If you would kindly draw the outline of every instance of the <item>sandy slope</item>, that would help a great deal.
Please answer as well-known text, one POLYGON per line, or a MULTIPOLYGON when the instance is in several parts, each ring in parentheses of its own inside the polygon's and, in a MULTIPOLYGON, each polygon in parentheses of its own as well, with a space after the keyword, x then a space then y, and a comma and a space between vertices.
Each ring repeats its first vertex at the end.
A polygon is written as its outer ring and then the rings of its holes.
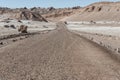
POLYGON ((119 21, 120 19, 120 2, 96 2, 98 3, 94 3, 84 7, 82 9, 81 8, 79 12, 65 19, 68 21, 92 21, 90 20, 95 21, 119 21))
POLYGON ((0 79, 3 80, 120 80, 120 64, 118 61, 114 60, 109 56, 109 52, 108 52, 99 46, 85 39, 81 38, 81 37, 70 32, 66 29, 64 24, 60 23, 58 23, 58 28, 55 30, 47 34, 41 35, 37 35, 32 38, 29 38, 25 40, 17 42, 11 45, 4 47, 0 49, 0 79))

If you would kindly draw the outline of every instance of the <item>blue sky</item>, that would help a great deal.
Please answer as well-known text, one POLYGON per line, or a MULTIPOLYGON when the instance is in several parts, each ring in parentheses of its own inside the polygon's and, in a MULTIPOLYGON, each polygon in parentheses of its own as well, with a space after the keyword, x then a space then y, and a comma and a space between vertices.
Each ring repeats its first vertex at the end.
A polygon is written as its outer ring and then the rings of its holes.
MULTIPOLYGON (((33 6, 38 7, 50 7, 51 6, 59 8, 66 7, 81 6, 85 6, 92 3, 100 1, 106 1, 104 0, 0 0, 0 7, 7 7, 14 8, 25 7, 25 6, 29 8, 31 7, 35 7, 33 6)), ((109 1, 120 1, 118 0, 106 0, 109 1)))

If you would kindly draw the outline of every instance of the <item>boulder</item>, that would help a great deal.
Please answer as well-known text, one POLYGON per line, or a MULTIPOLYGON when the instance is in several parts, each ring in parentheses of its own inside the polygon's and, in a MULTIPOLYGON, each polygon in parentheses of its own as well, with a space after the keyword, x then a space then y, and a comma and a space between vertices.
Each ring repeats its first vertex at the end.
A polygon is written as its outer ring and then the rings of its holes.
POLYGON ((27 33, 27 30, 28 26, 23 25, 22 24, 18 30, 19 32, 23 33, 27 33))

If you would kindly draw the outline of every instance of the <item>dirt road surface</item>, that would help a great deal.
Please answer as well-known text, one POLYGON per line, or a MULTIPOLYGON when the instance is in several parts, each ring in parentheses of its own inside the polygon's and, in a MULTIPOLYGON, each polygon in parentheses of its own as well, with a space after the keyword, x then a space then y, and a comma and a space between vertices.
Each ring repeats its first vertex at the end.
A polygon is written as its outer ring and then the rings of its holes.
POLYGON ((73 33, 68 31, 65 27, 65 25, 61 23, 57 23, 58 28, 57 29, 45 34, 41 35, 37 35, 27 39, 13 43, 13 44, 3 47, 0 50, 0 80, 120 80, 120 62, 112 58, 109 54, 109 52, 97 45, 73 33))

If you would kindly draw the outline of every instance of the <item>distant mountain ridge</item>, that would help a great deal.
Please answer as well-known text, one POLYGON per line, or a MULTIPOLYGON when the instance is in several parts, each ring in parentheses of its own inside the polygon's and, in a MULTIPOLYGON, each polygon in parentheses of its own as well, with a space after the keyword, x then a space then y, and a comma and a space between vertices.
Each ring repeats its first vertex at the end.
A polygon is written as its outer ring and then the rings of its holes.
POLYGON ((18 8, 14 9, 6 8, 7 7, 3 8, 1 6, 0 10, 0 14, 1 16, 4 15, 5 17, 4 16, 5 20, 7 18, 13 19, 26 20, 40 21, 44 21, 47 22, 47 19, 51 18, 55 18, 53 19, 57 18, 57 21, 59 17, 63 17, 62 18, 66 16, 68 16, 74 13, 76 10, 82 8, 78 6, 75 7, 69 8, 56 8, 52 7, 46 8, 34 7, 29 9, 25 7, 23 8, 18 8))

